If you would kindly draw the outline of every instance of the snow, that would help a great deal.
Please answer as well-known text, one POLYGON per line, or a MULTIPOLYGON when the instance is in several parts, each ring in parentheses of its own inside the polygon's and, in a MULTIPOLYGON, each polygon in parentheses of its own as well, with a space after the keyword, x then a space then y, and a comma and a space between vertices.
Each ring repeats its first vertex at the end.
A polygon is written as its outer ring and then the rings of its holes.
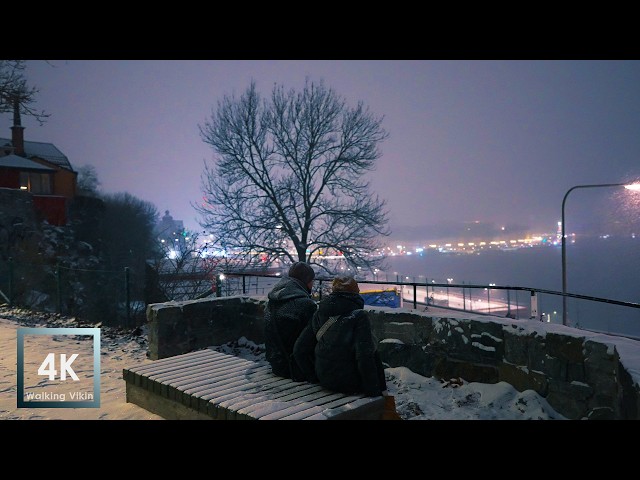
MULTIPOLYGON (((395 396, 397 411, 404 420, 507 420, 566 419, 549 405, 547 401, 533 390, 518 391, 508 383, 487 384, 475 382, 467 382, 459 378, 444 380, 422 376, 405 367, 385 368, 389 393, 395 396)), ((235 355, 245 359, 256 361, 264 360, 264 345, 257 345, 242 336, 238 341, 215 347, 218 351, 235 355)), ((386 339, 382 342, 396 343, 397 339, 386 339)), ((269 410, 269 404, 262 407, 269 410)))
POLYGON ((532 390, 518 391, 506 382, 500 382, 496 384, 486 384, 455 379, 444 381, 419 375, 404 367, 386 368, 389 390, 396 398, 397 411, 403 418, 411 420, 495 420, 566 419, 552 408, 545 399, 532 390))
MULTIPOLYGON (((0 307, 0 420, 52 419, 95 420, 103 419, 126 420, 153 420, 162 418, 143 409, 134 404, 125 402, 125 383, 122 377, 122 368, 153 362, 146 358, 147 344, 145 331, 121 331, 107 327, 101 327, 101 345, 100 408, 17 408, 17 387, 16 383, 17 357, 17 327, 94 327, 94 325, 78 325, 75 319, 62 317, 52 314, 35 313, 24 310, 0 307)), ((35 340, 32 346, 43 348, 43 352, 63 350, 67 345, 65 340, 44 336, 35 340), (46 341, 50 338, 54 338, 54 342, 46 341)), ((90 358, 92 353, 92 345, 88 342, 75 343, 74 338, 74 351, 82 353, 86 349, 90 358)), ((25 394, 30 383, 25 379, 25 394)), ((29 359, 25 354, 25 366, 29 359)))
MULTIPOLYGON (((125 401, 125 383, 122 377, 122 368, 153 362, 146 358, 147 345, 145 329, 134 331, 101 327, 102 344, 101 367, 101 406, 97 408, 16 408, 16 331, 18 327, 32 326, 66 327, 81 326, 74 319, 4 307, 0 306, 0 419, 162 419, 156 415, 125 401)), ((433 420, 564 419, 545 399, 532 390, 520 392, 507 383, 487 384, 465 381, 459 378, 444 380, 422 376, 405 367, 395 367, 385 369, 389 392, 395 396, 398 413, 406 420, 433 420)), ((578 331, 561 326, 541 327, 539 322, 512 322, 524 336, 532 331, 558 331, 592 339, 616 348, 626 368, 636 381, 640 376, 640 341, 578 331)), ((237 341, 218 346, 216 350, 253 361, 264 360, 264 345, 258 345, 241 336, 237 341)), ((492 348, 477 343, 478 348, 492 348)), ((385 339, 386 342, 399 342, 395 339, 385 339)), ((513 320, 501 319, 508 325, 513 320)), ((479 317, 484 321, 490 321, 485 317, 479 317)))
POLYGON ((491 346, 486 346, 478 342, 473 342, 470 344, 474 347, 481 349, 485 351, 495 352, 496 351, 495 347, 491 346))
POLYGON ((488 332, 483 332, 480 334, 471 334, 471 337, 474 338, 482 338, 482 336, 484 336, 488 337, 495 342, 502 342, 503 340, 492 335, 488 332))

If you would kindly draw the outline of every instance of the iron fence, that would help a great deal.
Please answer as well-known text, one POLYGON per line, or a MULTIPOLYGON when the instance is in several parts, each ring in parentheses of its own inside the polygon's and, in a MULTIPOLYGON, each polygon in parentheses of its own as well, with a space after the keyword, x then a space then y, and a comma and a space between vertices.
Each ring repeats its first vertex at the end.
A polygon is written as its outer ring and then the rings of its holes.
POLYGON ((92 323, 100 323, 112 326, 132 326, 144 323, 145 304, 141 298, 145 280, 126 267, 120 270, 112 270, 80 268, 54 263, 31 263, 10 259, 0 263, 0 303, 5 302, 11 306, 18 306, 34 310, 54 312, 63 315, 75 316, 92 323))
MULTIPOLYGON (((400 297, 402 307, 418 310, 428 311, 430 307, 460 311, 481 315, 490 315, 521 320, 533 320, 549 323, 562 324, 562 292, 530 287, 439 282, 432 280, 424 282, 402 281, 402 275, 397 275, 396 281, 369 279, 359 279, 361 293, 376 289, 385 288, 395 289, 400 297)), ((580 329, 640 339, 640 304, 579 294, 566 293, 568 325, 580 329)), ((276 275, 247 274, 238 272, 223 272, 223 280, 218 281, 218 295, 222 296, 242 294, 266 295, 281 277, 276 275)), ((317 277, 312 295, 319 300, 330 291, 332 277, 317 277)))

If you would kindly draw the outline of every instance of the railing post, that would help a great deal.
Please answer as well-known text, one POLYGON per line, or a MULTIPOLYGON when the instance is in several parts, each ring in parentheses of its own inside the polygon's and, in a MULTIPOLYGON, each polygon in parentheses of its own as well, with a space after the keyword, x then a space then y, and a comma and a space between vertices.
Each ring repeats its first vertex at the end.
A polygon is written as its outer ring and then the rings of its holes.
MULTIPOLYGON (((464 286, 462 288, 463 302, 463 310, 466 311, 466 295, 464 286)), ((464 282, 463 280, 462 284, 464 285, 464 282)))
POLYGON ((322 279, 320 279, 319 282, 319 300, 322 300, 322 279))
POLYGON ((9 306, 13 306, 13 258, 9 257, 8 261, 9 273, 8 295, 8 300, 9 306))
POLYGON ((535 290, 531 290, 531 310, 530 319, 538 319, 538 303, 537 296, 535 290))
POLYGON ((417 309, 417 286, 415 282, 413 285, 413 299, 414 309, 417 309))
POLYGON ((129 327, 130 325, 130 276, 129 267, 124 267, 125 281, 125 297, 126 319, 126 326, 129 327))
POLYGON ((57 313, 62 315, 61 281, 60 265, 59 260, 56 264, 55 275, 56 273, 56 286, 57 300, 56 304, 57 308, 57 313))
POLYGON ((243 295, 247 293, 246 292, 245 281, 246 277, 244 273, 242 276, 242 291, 243 295))
POLYGON ((220 273, 216 274, 216 297, 220 297, 222 296, 221 287, 222 289, 222 284, 220 276, 220 273))

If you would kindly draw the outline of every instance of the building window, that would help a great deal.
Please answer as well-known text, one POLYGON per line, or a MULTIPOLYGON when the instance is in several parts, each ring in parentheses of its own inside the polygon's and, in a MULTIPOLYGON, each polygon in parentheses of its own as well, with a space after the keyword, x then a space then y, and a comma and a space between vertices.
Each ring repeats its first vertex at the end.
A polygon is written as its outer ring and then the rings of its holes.
POLYGON ((31 172, 20 172, 20 190, 27 190, 32 193, 37 194, 51 194, 51 175, 31 172))

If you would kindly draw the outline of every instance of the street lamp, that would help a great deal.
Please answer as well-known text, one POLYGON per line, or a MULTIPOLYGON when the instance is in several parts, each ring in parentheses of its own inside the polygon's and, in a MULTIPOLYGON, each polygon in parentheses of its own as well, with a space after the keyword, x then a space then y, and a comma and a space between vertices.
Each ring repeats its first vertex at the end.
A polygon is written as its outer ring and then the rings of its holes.
POLYGON ((562 201, 561 224, 561 238, 562 260, 562 291, 563 311, 562 313, 563 325, 567 325, 567 319, 566 296, 567 291, 566 286, 566 245, 565 222, 565 206, 568 195, 575 189, 584 188, 615 187, 624 187, 627 189, 634 191, 640 191, 640 183, 629 184, 627 183, 612 183, 608 184, 601 184, 579 185, 571 187, 565 194, 562 201))

